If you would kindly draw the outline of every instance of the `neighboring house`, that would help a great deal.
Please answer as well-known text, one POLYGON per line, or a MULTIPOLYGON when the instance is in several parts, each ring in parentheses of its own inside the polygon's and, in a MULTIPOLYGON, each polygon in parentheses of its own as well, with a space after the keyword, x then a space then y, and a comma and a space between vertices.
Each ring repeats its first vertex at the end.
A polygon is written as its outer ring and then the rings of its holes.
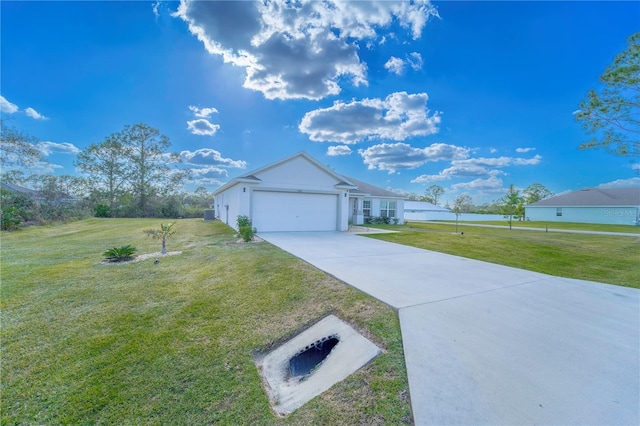
POLYGON ((404 219, 408 221, 411 220, 421 221, 436 220, 440 220, 443 214, 449 214, 452 212, 448 209, 428 202, 418 201, 405 201, 404 206, 404 219))
POLYGON ((525 216, 527 220, 536 221, 572 222, 608 224, 640 225, 640 187, 632 188, 589 188, 560 195, 534 203, 525 207, 525 216))
POLYGON ((407 221, 499 221, 504 219, 504 215, 469 213, 462 213, 457 216, 449 209, 426 202, 416 201, 405 201, 404 206, 404 220, 407 221))
POLYGON ((402 224, 403 210, 403 197, 385 190, 342 176, 316 160, 305 152, 301 152, 231 180, 214 192, 214 206, 216 218, 235 228, 237 216, 242 215, 250 217, 255 228, 260 232, 287 231, 347 231, 350 222, 354 224, 363 224, 366 216, 380 216, 397 217, 402 224))
POLYGON ((49 203, 53 205, 77 202, 77 198, 62 192, 57 192, 49 194, 27 188, 14 184, 1 182, 1 188, 10 192, 17 193, 30 198, 39 202, 49 203))

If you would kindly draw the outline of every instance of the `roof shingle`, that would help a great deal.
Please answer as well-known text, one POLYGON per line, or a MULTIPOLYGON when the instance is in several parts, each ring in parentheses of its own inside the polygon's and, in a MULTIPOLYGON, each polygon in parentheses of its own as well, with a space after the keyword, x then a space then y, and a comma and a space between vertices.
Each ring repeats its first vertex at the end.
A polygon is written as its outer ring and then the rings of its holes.
POLYGON ((588 188, 560 195, 547 199, 539 201, 526 207, 579 207, 602 206, 640 206, 640 187, 634 187, 632 188, 588 188))

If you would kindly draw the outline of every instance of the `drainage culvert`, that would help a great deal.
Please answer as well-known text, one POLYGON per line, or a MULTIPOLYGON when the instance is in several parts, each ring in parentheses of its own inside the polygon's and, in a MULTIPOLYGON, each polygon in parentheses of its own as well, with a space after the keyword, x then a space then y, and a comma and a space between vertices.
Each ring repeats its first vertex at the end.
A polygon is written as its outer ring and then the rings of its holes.
POLYGON ((304 378, 313 372, 331 352, 335 346, 340 342, 336 335, 332 335, 318 340, 307 346, 289 360, 289 368, 291 377, 295 377, 304 378))
POLYGON ((278 414, 285 415, 290 413, 337 383, 343 380, 375 358, 381 351, 378 347, 337 317, 330 315, 274 350, 256 363, 263 377, 267 393, 274 409, 278 414))

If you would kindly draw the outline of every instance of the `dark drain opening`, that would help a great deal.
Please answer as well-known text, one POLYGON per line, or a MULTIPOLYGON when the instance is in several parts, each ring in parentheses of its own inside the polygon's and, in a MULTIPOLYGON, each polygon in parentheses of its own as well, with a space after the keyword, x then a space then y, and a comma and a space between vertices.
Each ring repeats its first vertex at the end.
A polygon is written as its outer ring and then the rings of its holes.
POLYGON ((335 346, 340 342, 336 335, 322 338, 307 346, 297 354, 292 357, 289 362, 290 366, 290 373, 292 377, 305 376, 311 373, 329 354, 335 346))

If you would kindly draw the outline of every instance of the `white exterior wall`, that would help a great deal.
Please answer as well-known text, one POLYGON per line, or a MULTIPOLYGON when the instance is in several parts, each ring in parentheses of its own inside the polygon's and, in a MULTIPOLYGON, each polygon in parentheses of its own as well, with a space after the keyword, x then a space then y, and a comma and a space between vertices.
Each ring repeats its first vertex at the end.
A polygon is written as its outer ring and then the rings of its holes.
POLYGON ((404 218, 404 200, 397 200, 397 205, 396 216, 399 220, 398 224, 403 224, 405 219, 404 218))
MULTIPOLYGON (((325 230, 348 231, 349 221, 353 216, 353 206, 348 189, 341 188, 342 177, 304 155, 298 155, 253 172, 253 177, 240 178, 215 196, 214 206, 217 218, 235 229, 238 215, 245 215, 251 218, 259 233, 263 225, 263 232, 276 231, 325 230), (331 226, 329 216, 334 220, 335 226, 331 226)), ((380 200, 396 202, 396 217, 400 223, 404 223, 404 200, 391 198, 365 197, 372 202, 371 216, 380 216, 380 200)), ((359 209, 361 213, 361 202, 364 197, 357 197, 359 202, 359 209)))
MULTIPOLYGON (((362 199, 371 201, 371 217, 381 217, 381 201, 396 202, 396 212, 395 216, 398 220, 398 224, 403 224, 405 219, 404 216, 404 200, 400 199, 380 198, 374 198, 366 197, 362 199)), ((362 209, 360 203, 360 211, 362 209)))
POLYGON ((280 189, 286 189, 299 190, 305 192, 321 191, 326 192, 339 193, 334 186, 338 183, 336 179, 301 157, 297 157, 278 166, 260 173, 256 176, 261 180, 260 186, 265 188, 272 187, 280 189))
POLYGON ((237 230, 237 215, 250 215, 249 209, 250 185, 246 185, 242 183, 238 183, 225 191, 217 195, 214 200, 214 205, 216 218, 227 224, 237 230), (228 210, 226 207, 228 204, 228 210))
POLYGON ((562 207, 562 216, 557 215, 557 207, 525 207, 525 216, 528 220, 535 221, 568 222, 607 224, 636 225, 638 222, 638 212, 640 207, 562 207))
POLYGON ((271 189, 281 191, 291 190, 293 192, 297 192, 323 194, 335 194, 338 198, 338 205, 336 215, 336 224, 337 230, 346 231, 348 227, 349 204, 347 191, 336 189, 335 185, 339 183, 335 178, 319 168, 311 164, 305 159, 301 157, 296 157, 276 167, 261 172, 257 176, 261 181, 259 186, 261 190, 267 190, 271 189))
POLYGON ((255 172, 256 181, 244 182, 240 181, 216 195, 214 203, 217 218, 235 229, 238 215, 245 215, 252 219, 260 233, 260 224, 264 225, 265 230, 306 230, 304 223, 309 224, 308 229, 313 230, 315 225, 326 230, 332 220, 331 230, 348 230, 349 200, 348 191, 335 187, 341 182, 339 178, 303 157, 294 157, 288 160, 255 172), (270 202, 274 202, 273 209, 268 206, 270 202), (258 206, 255 200, 260 197, 258 206), (326 200, 330 204, 323 203, 322 199, 326 200), (290 205, 290 210, 281 210, 286 208, 290 205), (329 209, 329 204, 335 206, 329 209), (290 229, 286 223, 291 223, 290 229), (254 219, 253 214, 258 214, 254 219))

